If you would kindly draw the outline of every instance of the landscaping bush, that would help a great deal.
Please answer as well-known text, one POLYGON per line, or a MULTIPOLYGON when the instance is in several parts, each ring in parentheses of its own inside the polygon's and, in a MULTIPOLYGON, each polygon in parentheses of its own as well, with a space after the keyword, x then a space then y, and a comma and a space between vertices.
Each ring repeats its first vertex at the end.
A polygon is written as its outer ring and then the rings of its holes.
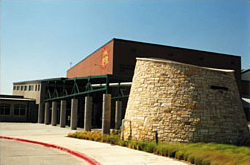
POLYGON ((184 154, 186 150, 180 150, 176 152, 175 157, 175 158, 180 160, 184 160, 184 154))
POLYGON ((104 142, 131 148, 132 149, 140 150, 145 151, 150 153, 154 153, 159 155, 172 157, 181 160, 185 160, 193 164, 200 165, 249 165, 250 159, 250 151, 249 147, 241 147, 233 145, 226 144, 204 143, 161 143, 157 144, 153 142, 129 141, 125 141, 120 139, 119 131, 112 131, 110 135, 105 134, 103 135, 97 131, 89 132, 84 131, 80 132, 70 133, 69 132, 68 137, 83 139, 91 140, 100 142, 104 142))
POLYGON ((166 156, 168 156, 168 151, 167 144, 159 144, 156 149, 156 152, 155 153, 159 155, 166 156))
POLYGON ((105 134, 103 135, 102 136, 101 141, 104 142, 109 142, 109 135, 105 134))
POLYGON ((157 144, 152 142, 150 142, 144 147, 145 149, 143 150, 150 153, 154 153, 156 150, 157 144))
POLYGON ((115 144, 117 145, 118 143, 119 145, 120 137, 119 135, 107 135, 108 137, 108 143, 115 144))
POLYGON ((129 141, 128 146, 127 147, 132 149, 136 149, 136 142, 134 141, 129 141))
POLYGON ((148 143, 147 142, 143 142, 137 141, 136 145, 137 143, 136 149, 139 150, 145 151, 145 147, 146 147, 148 143))
POLYGON ((168 155, 169 157, 173 157, 174 158, 175 157, 175 153, 179 150, 179 146, 177 145, 171 145, 171 144, 167 146, 168 150, 168 155))
POLYGON ((128 143, 130 143, 128 141, 120 140, 118 145, 126 147, 128 147, 128 143))

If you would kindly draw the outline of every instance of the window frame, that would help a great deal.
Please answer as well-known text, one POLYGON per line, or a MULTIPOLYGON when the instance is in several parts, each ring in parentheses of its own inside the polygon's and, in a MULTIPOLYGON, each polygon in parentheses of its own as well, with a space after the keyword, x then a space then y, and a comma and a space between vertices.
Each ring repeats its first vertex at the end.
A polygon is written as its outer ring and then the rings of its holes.
POLYGON ((33 91, 34 89, 34 85, 29 85, 29 91, 33 91))
POLYGON ((15 104, 14 107, 13 115, 17 117, 17 116, 20 117, 25 117, 27 112, 27 105, 19 104, 15 104), (24 114, 22 114, 22 111, 24 111, 24 114), (17 115, 16 113, 17 111, 17 115))
POLYGON ((11 104, 4 103, 0 103, 0 114, 2 116, 11 116, 11 104), (8 112, 10 113, 6 114, 6 110, 10 111, 8 112), (3 111, 3 113, 2 115, 1 111, 3 111))

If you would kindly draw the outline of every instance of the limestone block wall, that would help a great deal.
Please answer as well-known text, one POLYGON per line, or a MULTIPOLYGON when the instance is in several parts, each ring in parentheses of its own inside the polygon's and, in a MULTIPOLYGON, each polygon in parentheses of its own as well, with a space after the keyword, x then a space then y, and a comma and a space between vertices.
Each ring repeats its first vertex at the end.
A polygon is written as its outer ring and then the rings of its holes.
POLYGON ((166 60, 142 58, 137 58, 134 76, 126 111, 123 127, 123 135, 125 139, 139 140, 146 141, 151 141, 155 139, 155 130, 158 134, 158 138, 160 142, 207 142, 230 143, 237 143, 242 140, 249 138, 249 131, 247 125, 246 118, 242 106, 238 89, 236 83, 233 71, 229 70, 222 70, 195 66, 166 60))

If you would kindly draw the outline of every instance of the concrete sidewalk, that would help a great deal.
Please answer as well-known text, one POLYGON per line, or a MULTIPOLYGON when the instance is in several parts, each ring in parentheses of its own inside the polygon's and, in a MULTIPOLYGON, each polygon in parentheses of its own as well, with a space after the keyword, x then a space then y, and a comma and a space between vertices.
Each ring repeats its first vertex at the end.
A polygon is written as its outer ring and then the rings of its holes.
MULTIPOLYGON (((67 148, 72 149, 70 150, 81 152, 89 157, 94 159, 98 162, 103 165, 143 165, 141 164, 148 165, 187 165, 185 163, 168 158, 144 152, 131 149, 124 147, 91 141, 71 138, 66 137, 69 132, 76 132, 71 130, 67 127, 68 128, 62 128, 55 126, 41 124, 25 123, 0 123, 0 135, 9 137, 20 138, 48 143, 53 144, 67 148)), ((79 128, 78 131, 82 131, 79 128)))
POLYGON ((72 155, 68 153, 53 148, 47 147, 40 145, 23 142, 11 140, 4 139, 0 139, 0 164, 3 165, 89 165, 88 162, 83 161, 83 160, 72 155))

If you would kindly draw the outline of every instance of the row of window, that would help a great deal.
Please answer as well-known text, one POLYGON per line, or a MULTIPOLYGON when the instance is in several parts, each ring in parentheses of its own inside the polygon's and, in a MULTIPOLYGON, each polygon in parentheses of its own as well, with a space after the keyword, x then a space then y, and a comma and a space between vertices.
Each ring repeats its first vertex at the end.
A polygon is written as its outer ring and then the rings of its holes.
POLYGON ((29 90, 27 91, 33 91, 34 90, 34 86, 35 86, 35 91, 40 91, 40 85, 38 84, 39 85, 27 85, 29 86, 25 85, 26 86, 17 85, 13 86, 13 90, 18 90, 25 91, 29 90))
MULTIPOLYGON (((26 112, 27 106, 23 105, 14 105, 14 116, 25 116, 26 114, 26 112)), ((11 114, 11 108, 10 104, 0 104, 0 115, 10 116, 11 114)))

